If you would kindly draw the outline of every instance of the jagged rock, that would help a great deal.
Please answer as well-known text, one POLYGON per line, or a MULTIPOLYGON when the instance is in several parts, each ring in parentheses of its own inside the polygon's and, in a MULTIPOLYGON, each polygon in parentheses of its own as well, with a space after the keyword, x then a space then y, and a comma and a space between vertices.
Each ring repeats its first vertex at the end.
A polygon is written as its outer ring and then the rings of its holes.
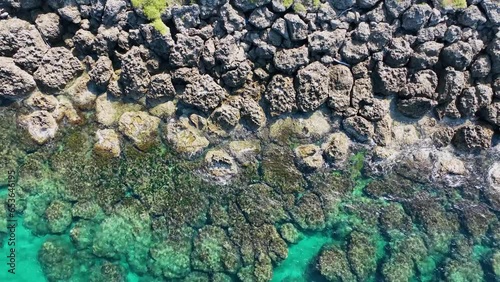
POLYGON ((286 19, 288 33, 291 40, 294 41, 298 41, 307 39, 308 35, 308 27, 307 25, 298 15, 294 14, 286 14, 284 17, 285 21, 286 19))
POLYGON ((158 133, 158 126, 160 122, 159 118, 151 116, 145 112, 125 112, 120 118, 118 124, 119 131, 127 137, 132 140, 135 146, 141 150, 146 150, 153 145, 156 140, 158 133))
POLYGON ((424 69, 431 68, 438 62, 440 53, 444 45, 441 43, 430 41, 419 45, 415 48, 410 60, 410 67, 417 69, 424 69))
POLYGON ((399 93, 399 96, 405 98, 419 97, 423 97, 433 99, 438 98, 435 91, 438 85, 438 79, 437 75, 434 71, 430 70, 421 70, 411 75, 408 82, 399 93))
POLYGON ((267 86, 265 97, 269 104, 269 111, 272 116, 276 116, 288 112, 293 112, 296 108, 296 95, 295 91, 292 77, 284 76, 277 74, 271 80, 267 86))
POLYGON ((238 172, 238 169, 235 161, 233 157, 232 157, 226 152, 222 150, 211 150, 207 152, 204 160, 205 162, 205 168, 208 173, 219 181, 227 180, 238 172))
POLYGON ((385 23, 372 23, 370 26, 370 33, 368 39, 368 48, 370 52, 376 52, 381 50, 389 43, 393 36, 393 32, 392 28, 389 24, 385 23))
POLYGON ((328 93, 329 83, 327 74, 329 70, 324 65, 318 62, 315 62, 303 68, 298 71, 296 79, 297 87, 297 105, 299 110, 306 112, 315 110, 321 106, 325 102, 328 97, 328 93))
POLYGON ((94 88, 89 83, 90 77, 85 74, 76 79, 76 80, 71 86, 65 89, 63 93, 69 97, 75 106, 79 107, 78 108, 86 110, 94 108, 96 97, 97 99, 97 94, 94 88))
MULTIPOLYGON (((156 28, 149 24, 144 24, 140 26, 140 36, 145 47, 146 47, 160 57, 166 60, 170 59, 169 58, 169 54, 171 49, 175 43, 170 32, 165 34, 161 34, 156 28)), ((139 34, 136 35, 139 36, 139 34)))
POLYGON ((470 72, 472 77, 475 78, 483 78, 487 76, 490 72, 492 67, 491 65, 491 61, 488 55, 479 55, 472 64, 470 68, 470 72))
POLYGON ((471 5, 465 9, 458 17, 458 21, 461 25, 469 27, 476 27, 483 24, 487 21, 486 17, 482 14, 481 10, 476 6, 475 5, 471 5))
POLYGON ((120 21, 126 21, 127 14, 126 12, 127 6, 127 2, 124 0, 107 0, 104 7, 102 15, 102 22, 104 25, 111 26, 117 25, 120 21))
POLYGON ((57 122, 61 122, 64 118, 69 123, 73 125, 81 124, 82 120, 82 118, 77 111, 74 106, 70 99, 64 95, 58 95, 57 97, 58 101, 56 109, 52 112, 52 116, 54 117, 57 122))
POLYGON ((79 29, 75 34, 72 39, 75 47, 78 50, 82 53, 85 54, 91 53, 95 47, 95 43, 97 39, 93 33, 87 30, 81 29, 79 29))
POLYGON ((48 13, 44 14, 39 14, 35 21, 37 29, 39 30, 41 34, 46 40, 51 42, 55 42, 59 40, 62 34, 62 26, 60 23, 60 19, 58 15, 54 13, 48 13))
POLYGON ((239 0, 235 0, 233 4, 239 9, 243 11, 244 12, 266 5, 272 1, 270 0, 257 0, 253 1, 239 0))
POLYGON ((322 167, 324 163, 321 150, 319 146, 312 144, 305 145, 301 145, 295 148, 294 152, 295 154, 295 160, 297 165, 299 169, 305 172, 308 172, 316 170, 322 167))
POLYGON ((357 5, 361 8, 366 9, 370 9, 374 7, 377 3, 379 1, 373 0, 356 0, 357 5))
POLYGON ((461 94, 462 91, 466 84, 466 80, 464 72, 459 71, 455 70, 451 67, 447 67, 443 73, 443 77, 440 80, 438 101, 441 103, 444 102, 448 102, 452 101, 461 94))
POLYGON ((266 124, 266 116, 264 111, 256 101, 247 97, 243 102, 240 108, 241 113, 241 117, 243 118, 247 125, 254 129, 258 129, 262 127, 266 124))
POLYGON ((346 10, 352 7, 356 2, 356 0, 338 0, 336 1, 332 1, 331 3, 336 9, 341 10, 346 10))
POLYGON ((392 68, 384 65, 383 63, 379 62, 373 74, 373 87, 375 92, 387 96, 396 94, 406 85, 407 69, 405 68, 392 68))
POLYGON ((13 58, 15 63, 23 69, 29 73, 32 74, 37 70, 42 60, 44 55, 47 50, 47 46, 33 46, 29 47, 25 47, 21 48, 14 54, 13 58))
POLYGON ((4 57, 0 57, 0 85, 2 85, 0 88, 0 98, 15 99, 19 99, 25 97, 31 93, 36 87, 35 81, 32 76, 17 66, 15 64, 12 59, 4 57))
POLYGON ((463 90, 461 95, 457 98, 457 106, 463 117, 470 117, 475 115, 480 109, 488 107, 492 103, 493 92, 490 86, 482 84, 480 84, 474 87, 468 87, 463 90))
POLYGON ((291 74, 297 71, 301 67, 307 65, 309 62, 308 54, 308 50, 307 46, 303 46, 298 48, 290 49, 283 49, 277 51, 274 57, 274 64, 278 70, 282 71, 286 73, 291 74))
POLYGON ((241 63, 234 69, 229 70, 222 75, 222 79, 225 85, 229 87, 239 87, 243 85, 248 75, 251 71, 252 70, 250 64, 247 62, 249 61, 245 61, 241 63))
POLYGON ((411 0, 387 0, 385 1, 384 2, 384 6, 388 14, 393 18, 399 18, 403 13, 405 11, 411 6, 412 2, 411 0))
POLYGON ((447 1, 439 0, 432 0, 433 4, 434 7, 438 9, 442 12, 446 14, 450 14, 467 7, 467 3, 466 0, 447 1))
POLYGON ((355 139, 360 142, 365 142, 369 140, 373 136, 374 132, 374 127, 369 121, 364 118, 360 116, 350 117, 346 118, 342 121, 342 125, 346 133, 351 137, 355 139))
POLYGON ((149 90, 146 96, 150 99, 173 98, 176 94, 174 86, 173 87, 171 76, 167 73, 161 73, 151 77, 151 81, 149 86, 149 90))
POLYGON ((129 111, 140 111, 142 107, 140 105, 133 103, 129 103, 125 104, 118 100, 112 99, 105 94, 104 94, 97 97, 95 106, 97 122, 105 126, 112 126, 116 124, 123 113, 129 111))
POLYGON ((200 23, 200 7, 196 4, 191 5, 186 5, 174 6, 172 9, 172 17, 176 28, 181 32, 183 32, 190 28, 196 28, 200 23))
POLYGON ((490 56, 490 57, 492 64, 492 73, 500 73, 500 38, 495 38, 497 39, 492 40, 488 46, 487 51, 490 56))
POLYGON ((274 14, 266 7, 260 7, 256 9, 250 14, 249 21, 252 25, 259 29, 264 29, 270 27, 273 22, 274 18, 274 14))
POLYGON ((72 55, 71 51, 63 47, 55 47, 48 50, 48 51, 44 56, 39 67, 34 74, 34 78, 41 87, 51 91, 58 91, 62 90, 75 78, 83 71, 83 67, 79 60, 72 55))
POLYGON ((33 24, 32 26, 29 22, 16 18, 5 20, 0 20, 0 56, 11 56, 17 52, 21 48, 30 47, 47 48, 39 32, 33 24))
POLYGON ((120 140, 118 134, 112 129, 100 129, 96 131, 96 142, 94 145, 94 152, 99 155, 106 158, 111 157, 111 158, 115 157, 119 157, 121 152, 120 145, 120 140))
POLYGON ((430 111, 433 107, 437 105, 436 101, 423 97, 415 97, 408 99, 399 99, 397 106, 399 111, 406 116, 413 118, 420 118, 430 111))
POLYGON ((235 158, 238 162, 244 166, 250 165, 256 161, 256 157, 259 156, 262 150, 259 140, 255 139, 253 140, 231 141, 228 146, 230 152, 235 158))
POLYGON ((118 82, 121 87, 125 96, 136 100, 141 98, 147 93, 150 82, 150 75, 148 71, 145 63, 141 56, 141 51, 138 47, 134 47, 126 53, 122 58, 121 63, 122 68, 118 82))
POLYGON ((36 111, 28 115, 20 115, 18 122, 22 128, 26 129, 31 138, 37 143, 41 145, 45 143, 50 139, 54 138, 56 133, 58 130, 58 125, 52 114, 46 111, 36 111))
POLYGON ((500 24, 500 9, 498 5, 498 3, 493 0, 484 0, 479 3, 485 12, 488 18, 492 23, 496 25, 500 24))
POLYGON ((219 12, 222 19, 224 28, 228 34, 232 34, 236 32, 236 31, 240 31, 243 30, 246 24, 244 16, 242 16, 239 12, 235 10, 229 2, 228 2, 224 5, 223 5, 219 12))
POLYGON ((369 51, 367 46, 366 43, 364 43, 348 38, 344 43, 344 44, 341 49, 340 53, 342 57, 347 63, 352 64, 356 64, 366 59, 369 55, 369 51))
POLYGON ((23 9, 27 10, 39 7, 42 5, 42 1, 40 0, 6 0, 6 5, 16 9, 23 9))
POLYGON ((337 132, 332 134, 328 137, 326 142, 322 144, 323 155, 328 162, 341 162, 347 159, 348 154, 349 150, 350 141, 348 137, 345 133, 341 132, 337 132))
POLYGON ((333 31, 316 31, 308 35, 308 45, 311 55, 329 55, 333 57, 337 57, 339 50, 346 38, 346 29, 336 29, 333 31))
POLYGON ((450 25, 446 31, 443 39, 448 42, 451 43, 457 42, 457 41, 461 39, 462 35, 462 31, 460 27, 455 25, 450 25))
POLYGON ((430 15, 431 15, 432 9, 428 4, 424 3, 425 4, 415 4, 405 11, 402 18, 402 27, 411 32, 417 31, 425 26, 425 25, 429 19, 430 15))
POLYGON ((342 112, 346 110, 350 105, 351 99, 350 95, 354 82, 352 74, 349 68, 343 65, 336 65, 331 67, 329 71, 329 99, 328 103, 329 107, 336 111, 342 112))
POLYGON ((384 61, 388 66, 395 67, 400 67, 404 66, 408 62, 410 58, 413 53, 413 49, 411 47, 410 43, 403 38, 399 37, 393 39, 390 43, 385 49, 384 61))
POLYGON ((211 17, 216 15, 220 8, 227 1, 223 0, 200 0, 198 1, 197 1, 200 11, 200 18, 203 19, 207 19, 211 17))
POLYGON ((214 110, 211 115, 212 120, 223 128, 228 129, 234 128, 238 123, 240 118, 240 113, 239 109, 236 108, 229 105, 222 105, 214 110))
MULTIPOLYGON (((70 3, 60 3, 60 6, 57 8, 54 7, 52 8, 57 9, 57 13, 65 20, 70 22, 74 24, 78 24, 81 22, 82 18, 77 3, 76 3, 72 1, 67 1, 70 3)), ((64 2, 66 1, 61 1, 64 2)))
POLYGON ((500 103, 499 101, 495 101, 484 109, 482 110, 481 115, 485 120, 497 126, 500 126, 500 103))
POLYGON ((458 149, 463 150, 468 150, 489 148, 491 146, 493 133, 494 133, 492 129, 488 127, 479 125, 467 125, 458 129, 455 134, 453 138, 452 142, 458 149))
POLYGON ((281 18, 279 18, 272 24, 271 29, 271 30, 279 35, 284 39, 289 39, 289 35, 288 35, 286 23, 285 19, 281 18))
POLYGON ((106 88, 113 74, 113 69, 112 62, 108 57, 104 56, 100 56, 93 67, 91 69, 88 74, 89 74, 90 79, 99 87, 106 88))
POLYGON ((351 98, 351 106, 355 108, 359 107, 361 102, 364 101, 369 100, 374 97, 373 96, 373 89, 372 82, 370 78, 362 78, 354 80, 354 84, 352 89, 351 98))
POLYGON ((368 120, 373 121, 380 121, 383 117, 387 115, 388 111, 388 104, 383 101, 379 99, 371 99, 370 101, 366 101, 362 103, 361 102, 361 107, 359 111, 359 115, 360 115, 368 120))
POLYGON ((462 41, 457 42, 452 44, 444 48, 441 53, 441 57, 445 66, 451 66, 459 70, 462 70, 469 66, 472 61, 474 54, 473 50, 470 44, 462 41))
POLYGON ((197 67, 198 65, 204 44, 203 40, 197 36, 186 36, 180 33, 176 34, 177 41, 170 53, 170 62, 173 66, 178 67, 197 67))
POLYGON ((227 95, 227 92, 220 85, 215 82, 211 76, 207 75, 203 75, 198 77, 194 82, 187 85, 184 92, 180 97, 183 102, 189 105, 191 105, 205 112, 209 112, 217 107, 227 95))

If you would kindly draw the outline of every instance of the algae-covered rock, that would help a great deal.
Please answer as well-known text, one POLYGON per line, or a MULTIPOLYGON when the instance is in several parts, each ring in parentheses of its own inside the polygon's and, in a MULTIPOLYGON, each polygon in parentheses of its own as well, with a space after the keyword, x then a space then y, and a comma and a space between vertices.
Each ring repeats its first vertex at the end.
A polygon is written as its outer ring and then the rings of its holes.
POLYGON ((190 238, 185 238, 185 240, 165 241, 155 245, 150 250, 150 254, 153 259, 151 266, 153 273, 159 272, 157 274, 167 279, 181 278, 189 274, 191 262, 190 257, 191 249, 190 238))
POLYGON ((226 152, 222 150, 211 150, 206 153, 205 159, 205 168, 209 175, 220 181, 226 181, 233 176, 238 172, 238 168, 236 163, 233 157, 232 157, 226 152))
POLYGON ((236 272, 240 265, 239 255, 236 247, 229 239, 226 233, 222 228, 208 225, 202 228, 194 240, 193 250, 191 258, 193 267, 195 270, 208 271, 226 271, 232 273, 236 272))
POLYGON ((329 281, 355 281, 356 279, 354 275, 350 269, 349 263, 344 252, 336 247, 332 247, 330 248, 326 248, 322 251, 318 261, 317 268, 323 277, 325 277, 329 281))
POLYGON ((345 133, 341 132, 337 132, 332 134, 328 137, 326 142, 322 144, 321 148, 323 151, 323 155, 327 161, 335 163, 336 162, 341 162, 347 159, 347 155, 349 151, 350 140, 345 133))
POLYGON ((158 128, 160 121, 158 117, 151 116, 144 112, 126 112, 120 117, 119 124, 119 129, 122 134, 131 139, 135 146, 136 146, 141 150, 146 150, 157 142, 158 132, 158 128))
POLYGON ((301 237, 301 234, 294 225, 295 224, 290 223, 286 223, 280 226, 280 233, 281 237, 289 243, 293 244, 298 242, 301 237))
POLYGON ((38 253, 38 260, 42 267, 43 272, 49 281, 54 281, 69 280, 73 273, 74 272, 75 262, 69 243, 66 242, 61 239, 49 239, 43 243, 38 253))
POLYGON ((319 111, 317 111, 308 117, 300 118, 296 118, 286 117, 288 118, 278 120, 270 126, 270 131, 269 135, 272 140, 284 144, 288 144, 296 140, 309 140, 313 142, 319 139, 329 132, 331 128, 330 122, 325 114, 319 111))
POLYGON ((97 141, 94 146, 95 153, 103 157, 119 157, 121 152, 120 145, 120 140, 118 134, 112 129, 101 129, 96 132, 96 137, 97 141))
POLYGON ((95 223, 88 221, 77 221, 71 229, 69 233, 72 242, 76 249, 81 250, 86 249, 92 246, 92 242, 95 231, 95 223))
POLYGON ((253 140, 249 140, 233 141, 229 143, 229 151, 235 158, 239 163, 245 166, 250 164, 256 161, 256 157, 261 153, 261 145, 258 139, 253 140))
POLYGON ((283 207, 281 196, 275 192, 272 188, 264 184, 254 184, 243 188, 239 194, 237 200, 238 205, 243 213, 250 223, 256 226, 259 226, 263 224, 273 224, 288 218, 287 214, 283 207))
POLYGON ((304 182, 302 175, 295 167, 290 165, 293 161, 293 156, 289 149, 274 145, 270 145, 263 150, 262 171, 263 169, 263 180, 272 187, 278 189, 284 193, 292 193, 302 191, 304 182))
POLYGON ((49 230, 53 233, 61 233, 65 231, 72 221, 71 206, 69 203, 61 201, 56 200, 51 203, 50 204, 45 211, 45 217, 47 220, 49 230))
POLYGON ((113 126, 117 124, 119 119, 123 113, 130 111, 140 111, 142 107, 138 104, 130 103, 122 103, 121 101, 113 99, 113 98, 105 94, 99 96, 96 100, 96 117, 98 122, 103 125, 108 126, 113 126))
POLYGON ((96 101, 98 92, 89 85, 90 78, 88 74, 83 74, 82 76, 78 77, 74 83, 69 87, 62 92, 70 98, 70 99, 78 108, 86 110, 94 108, 95 104, 95 99, 96 101))
POLYGON ((172 121, 168 123, 163 131, 166 135, 165 137, 168 142, 172 145, 176 152, 184 156, 192 157, 197 155, 203 151, 210 143, 207 138, 203 136, 202 132, 190 124, 187 119, 182 119, 178 121, 172 121))
POLYGON ((353 270, 359 280, 366 280, 370 278, 375 272, 377 267, 376 256, 376 250, 375 245, 371 238, 365 234, 354 231, 350 236, 347 254, 348 259, 353 270))
POLYGON ((325 228, 325 218, 323 213, 320 199, 317 195, 309 192, 307 192, 298 199, 297 204, 291 211, 292 216, 295 221, 302 229, 315 230, 321 230, 325 228))

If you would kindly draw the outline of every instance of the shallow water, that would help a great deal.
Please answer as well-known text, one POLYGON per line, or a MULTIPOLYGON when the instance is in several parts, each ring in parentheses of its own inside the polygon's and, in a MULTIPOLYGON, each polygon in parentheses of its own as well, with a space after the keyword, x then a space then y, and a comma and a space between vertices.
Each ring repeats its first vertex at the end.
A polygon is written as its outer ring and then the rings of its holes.
MULTIPOLYGON (((12 125, 12 113, 2 112, 0 123, 7 149, 2 151, 3 167, 16 170, 19 177, 16 186, 20 227, 16 230, 17 250, 17 274, 12 278, 2 263, 0 281, 318 281, 495 281, 500 261, 498 212, 491 205, 491 200, 482 190, 483 182, 475 183, 479 190, 466 181, 458 188, 411 181, 389 171, 383 178, 366 175, 364 167, 365 151, 351 156, 349 169, 342 171, 329 170, 301 175, 293 181, 291 171, 285 168, 294 166, 293 162, 277 164, 262 155, 257 168, 249 166, 233 183, 222 185, 203 179, 200 159, 187 161, 177 156, 163 144, 144 154, 125 142, 122 159, 102 162, 93 155, 93 123, 64 131, 53 144, 39 149, 20 142, 12 125), (296 230, 295 239, 288 242, 283 226, 291 223, 296 230), (280 180, 264 186, 269 171, 280 180), (285 191, 300 181, 297 191, 285 191)), ((0 199, 6 199, 6 186, 1 186, 0 199)), ((263 150, 267 152, 275 148, 262 141, 263 150)), ((5 240, 1 249, 2 256, 8 252, 5 240)), ((291 147, 283 146, 278 149, 286 152, 291 147)), ((0 238, 6 238, 6 233, 0 230, 0 238)))

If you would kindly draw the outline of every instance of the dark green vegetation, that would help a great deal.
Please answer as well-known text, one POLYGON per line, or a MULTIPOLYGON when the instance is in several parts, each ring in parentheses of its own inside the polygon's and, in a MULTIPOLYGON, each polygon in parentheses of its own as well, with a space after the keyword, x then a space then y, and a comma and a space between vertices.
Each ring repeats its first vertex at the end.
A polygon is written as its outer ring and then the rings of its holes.
POLYGON ((121 281, 127 277, 140 277, 138 281, 270 281, 274 276, 274 281, 419 281, 494 281, 499 269, 499 243, 500 226, 497 213, 490 207, 479 189, 472 189, 469 182, 455 188, 418 184, 391 173, 382 179, 367 179, 364 174, 364 152, 351 157, 351 167, 345 171, 326 170, 304 175, 295 168, 290 144, 280 145, 262 140, 263 150, 258 167, 250 166, 232 184, 221 186, 206 182, 200 177, 203 163, 199 160, 184 161, 162 144, 147 152, 141 152, 127 142, 123 142, 121 159, 111 160, 100 159, 93 152, 95 126, 90 115, 85 125, 63 130, 53 143, 41 148, 20 142, 12 113, 3 110, 0 115, 1 138, 6 141, 1 153, 1 168, 17 168, 18 176, 19 213, 24 219, 24 225, 37 236, 46 236, 38 251, 38 260, 48 281, 121 281))

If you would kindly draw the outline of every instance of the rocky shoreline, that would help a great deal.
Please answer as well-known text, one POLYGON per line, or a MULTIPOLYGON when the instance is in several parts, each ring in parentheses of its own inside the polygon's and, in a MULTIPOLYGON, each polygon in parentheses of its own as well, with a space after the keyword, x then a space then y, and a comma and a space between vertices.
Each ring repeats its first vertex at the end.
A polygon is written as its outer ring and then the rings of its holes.
MULTIPOLYGON (((156 29, 143 10, 124 0, 6 0, 0 8, 0 104, 3 130, 0 134, 6 141, 0 168, 20 163, 21 208, 27 216, 25 223, 35 234, 60 234, 69 231, 73 245, 48 240, 38 257, 50 282, 73 276, 73 264, 60 268, 49 258, 53 252, 62 260, 71 253, 86 252, 113 262, 125 256, 132 272, 174 281, 201 281, 210 274, 210 281, 270 281, 273 268, 287 257, 287 244, 295 244, 298 234, 347 225, 353 231, 335 235, 348 243, 340 247, 323 248, 314 268, 327 281, 362 281, 375 276, 392 282, 413 276, 413 264, 424 257, 418 249, 447 254, 442 245, 458 241, 460 257, 441 261, 448 282, 457 270, 468 282, 500 273, 497 237, 489 238, 499 230, 500 184, 500 4, 493 0, 392 0, 280 1, 204 0, 170 5, 159 17, 168 30, 156 29), (489 259, 459 267, 474 246, 493 249, 489 259), (361 260, 357 257, 375 257, 375 237, 387 243, 397 257, 377 254, 377 262, 361 260), (409 236, 401 242, 390 230, 395 229, 409 236), (464 228, 468 236, 456 238, 441 233, 453 234, 464 228), (420 227, 414 238, 407 224, 413 222, 420 227), (39 192, 32 187, 38 178, 44 179, 39 192), (118 232, 116 245, 105 239, 118 232), (140 241, 125 252, 129 240, 140 241), (406 254, 398 244, 414 247, 406 254), (340 210, 350 216, 336 218, 340 210), (351 202, 360 206, 354 212, 351 202)), ((124 274, 116 264, 104 262, 100 276, 124 274)), ((418 274, 427 273, 429 267, 418 265, 418 274)))

